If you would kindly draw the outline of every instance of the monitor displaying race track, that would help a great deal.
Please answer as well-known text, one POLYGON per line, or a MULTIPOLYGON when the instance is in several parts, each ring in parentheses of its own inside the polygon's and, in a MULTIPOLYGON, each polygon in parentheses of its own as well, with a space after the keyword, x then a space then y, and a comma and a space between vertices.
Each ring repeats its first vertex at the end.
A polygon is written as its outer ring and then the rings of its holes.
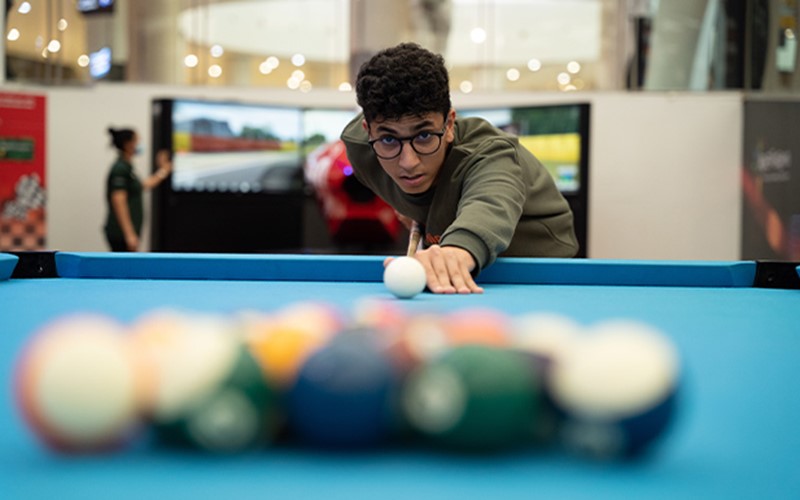
POLYGON ((302 128, 302 110, 295 108, 283 108, 251 104, 206 101, 174 100, 169 103, 169 115, 173 169, 171 185, 174 190, 187 192, 269 193, 298 191, 302 189, 302 158, 300 147, 302 128))
MULTIPOLYGON (((263 252, 268 251, 291 251, 308 246, 308 235, 304 235, 308 196, 339 185, 355 205, 374 200, 355 180, 338 137, 346 124, 359 113, 356 109, 284 107, 276 105, 183 98, 153 100, 153 156, 160 150, 169 150, 173 159, 173 171, 169 182, 155 190, 153 198, 152 248, 159 251, 263 252), (343 175, 330 177, 333 162, 343 175)), ((558 188, 572 207, 581 256, 586 256, 588 189, 589 104, 571 104, 516 106, 456 110, 459 116, 479 116, 519 138, 520 143, 537 157, 553 177, 558 188)))
POLYGON ((586 137, 588 133, 587 113, 589 105, 577 104, 564 105, 476 109, 460 111, 459 116, 477 116, 485 119, 497 127, 517 137, 522 145, 536 156, 553 177, 559 190, 566 195, 580 192, 586 176, 585 168, 586 160, 586 137))

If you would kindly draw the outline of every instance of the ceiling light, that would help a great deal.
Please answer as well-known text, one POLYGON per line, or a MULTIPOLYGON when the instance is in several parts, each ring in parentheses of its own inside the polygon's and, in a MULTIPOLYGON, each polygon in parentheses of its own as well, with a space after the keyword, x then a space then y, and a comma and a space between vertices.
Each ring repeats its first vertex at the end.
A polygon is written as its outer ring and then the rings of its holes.
POLYGON ((486 41, 487 35, 486 31, 482 28, 478 27, 473 29, 470 33, 470 38, 474 44, 480 44, 486 41))
POLYGON ((274 56, 269 56, 265 61, 265 62, 271 69, 275 69, 279 66, 280 62, 278 58, 274 56))

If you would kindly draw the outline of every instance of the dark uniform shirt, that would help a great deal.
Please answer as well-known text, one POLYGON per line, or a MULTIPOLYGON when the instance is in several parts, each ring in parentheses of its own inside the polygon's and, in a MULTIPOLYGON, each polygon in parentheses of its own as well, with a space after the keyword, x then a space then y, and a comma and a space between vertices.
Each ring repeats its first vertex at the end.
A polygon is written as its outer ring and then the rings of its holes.
POLYGON ((142 185, 135 173, 131 164, 120 157, 112 166, 108 177, 106 194, 108 209, 108 214, 104 228, 108 239, 123 239, 124 235, 118 221, 111 202, 111 196, 114 190, 124 190, 127 195, 127 203, 134 229, 137 235, 140 235, 143 222, 143 206, 142 185))

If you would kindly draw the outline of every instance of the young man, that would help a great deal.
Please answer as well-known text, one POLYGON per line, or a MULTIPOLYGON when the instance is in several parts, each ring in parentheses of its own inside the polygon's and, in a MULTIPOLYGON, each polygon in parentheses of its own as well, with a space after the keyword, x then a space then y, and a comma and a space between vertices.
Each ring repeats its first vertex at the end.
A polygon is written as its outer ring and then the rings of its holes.
POLYGON ((536 158, 519 144, 516 138, 477 118, 457 119, 449 96, 449 79, 443 58, 415 44, 405 43, 378 53, 361 67, 356 82, 357 101, 363 112, 346 127, 341 136, 356 177, 393 207, 405 221, 416 221, 424 235, 422 248, 414 255, 426 269, 428 288, 435 293, 479 293, 483 291, 473 278, 499 256, 573 257, 578 251, 571 210, 549 174, 536 158))

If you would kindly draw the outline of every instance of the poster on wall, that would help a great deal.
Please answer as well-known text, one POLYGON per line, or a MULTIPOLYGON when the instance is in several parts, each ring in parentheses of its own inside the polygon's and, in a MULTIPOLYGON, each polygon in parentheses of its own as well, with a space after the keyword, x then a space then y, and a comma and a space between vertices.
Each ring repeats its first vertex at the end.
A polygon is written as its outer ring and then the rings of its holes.
POLYGON ((800 144, 797 140, 797 125, 800 121, 800 102, 784 101, 772 101, 753 99, 745 102, 744 148, 744 163, 742 173, 742 257, 746 259, 781 260, 800 261, 800 144))
POLYGON ((28 94, 0 92, 0 251, 19 251, 44 249, 46 242, 45 195, 45 145, 46 113, 44 96, 28 94))

